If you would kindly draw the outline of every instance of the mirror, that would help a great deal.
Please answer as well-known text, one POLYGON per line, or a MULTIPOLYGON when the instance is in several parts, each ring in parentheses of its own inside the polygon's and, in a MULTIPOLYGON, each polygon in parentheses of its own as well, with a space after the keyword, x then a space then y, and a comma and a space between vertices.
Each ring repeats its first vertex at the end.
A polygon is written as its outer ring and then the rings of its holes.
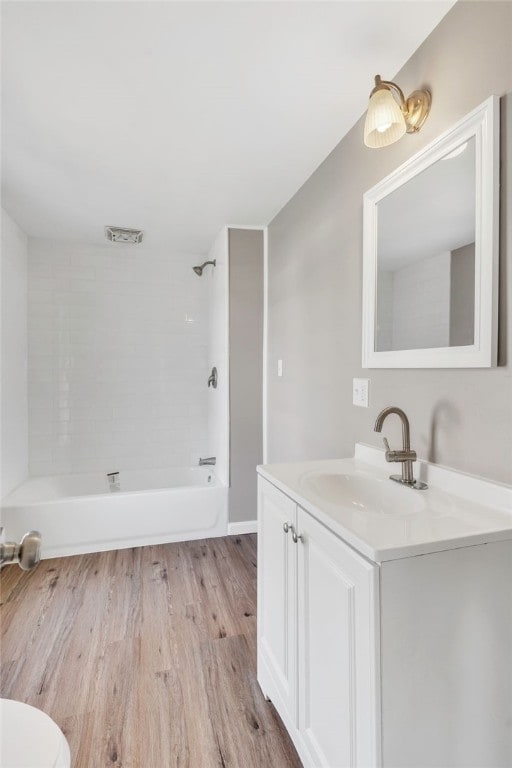
POLYGON ((475 141, 473 137, 377 203, 377 215, 379 223, 377 235, 377 304, 375 350, 380 351, 433 348, 474 344, 475 210, 475 141), (412 241, 408 233, 423 233, 420 239, 412 241), (402 222, 407 222, 403 232, 402 222))
POLYGON ((496 365, 497 265, 498 164, 497 117, 498 100, 493 97, 365 195, 363 307, 363 367, 478 367, 496 365))

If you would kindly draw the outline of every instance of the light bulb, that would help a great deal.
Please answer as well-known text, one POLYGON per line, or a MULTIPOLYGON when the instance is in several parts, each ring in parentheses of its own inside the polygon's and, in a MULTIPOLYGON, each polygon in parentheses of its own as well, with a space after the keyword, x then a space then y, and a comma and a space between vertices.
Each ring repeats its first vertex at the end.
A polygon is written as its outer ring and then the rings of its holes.
POLYGON ((374 148, 386 146, 398 140, 406 131, 406 126, 404 116, 399 105, 389 90, 384 87, 376 91, 371 96, 366 117, 364 133, 364 139, 366 146, 374 148))

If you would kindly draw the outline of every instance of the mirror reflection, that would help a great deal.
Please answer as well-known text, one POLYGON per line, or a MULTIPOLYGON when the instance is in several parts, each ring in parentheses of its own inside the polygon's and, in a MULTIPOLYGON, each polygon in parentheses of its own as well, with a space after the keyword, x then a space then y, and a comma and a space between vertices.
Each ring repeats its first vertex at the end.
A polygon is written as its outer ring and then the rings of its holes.
POLYGON ((474 341, 475 247, 475 138, 472 137, 377 203, 377 304, 375 338, 375 351, 421 349, 472 345, 474 341))

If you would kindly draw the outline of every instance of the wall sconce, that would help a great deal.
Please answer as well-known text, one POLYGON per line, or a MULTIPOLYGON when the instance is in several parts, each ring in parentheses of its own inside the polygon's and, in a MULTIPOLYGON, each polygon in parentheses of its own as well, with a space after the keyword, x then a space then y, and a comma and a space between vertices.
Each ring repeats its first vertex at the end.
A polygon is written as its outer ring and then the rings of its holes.
POLYGON ((394 82, 382 80, 380 76, 375 75, 375 86, 371 93, 364 129, 364 144, 371 148, 379 148, 390 145, 398 140, 406 133, 414 133, 419 131, 423 125, 429 113, 431 104, 431 96, 428 90, 416 90, 406 100, 401 89, 394 82))

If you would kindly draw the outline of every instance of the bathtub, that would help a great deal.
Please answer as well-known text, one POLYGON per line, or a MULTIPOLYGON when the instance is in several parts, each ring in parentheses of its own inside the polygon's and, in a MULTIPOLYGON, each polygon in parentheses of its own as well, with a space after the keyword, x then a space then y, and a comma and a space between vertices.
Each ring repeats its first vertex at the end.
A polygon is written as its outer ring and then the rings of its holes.
POLYGON ((2 501, 1 522, 9 539, 18 541, 24 533, 33 528, 42 533, 42 557, 47 558, 147 545, 226 535, 227 531, 227 488, 217 481, 211 467, 195 467, 129 471, 120 471, 118 488, 113 488, 105 474, 94 473, 30 478, 2 501))

